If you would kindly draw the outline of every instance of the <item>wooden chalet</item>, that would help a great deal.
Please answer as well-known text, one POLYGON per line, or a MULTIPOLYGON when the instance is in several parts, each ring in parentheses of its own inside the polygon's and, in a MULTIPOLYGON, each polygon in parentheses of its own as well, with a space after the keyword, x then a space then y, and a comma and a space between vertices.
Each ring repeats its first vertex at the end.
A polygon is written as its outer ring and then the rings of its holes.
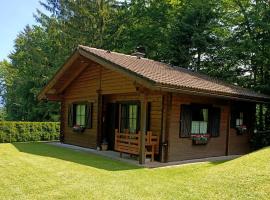
POLYGON ((91 148, 99 148, 108 145, 108 149, 139 156, 139 163, 144 163, 146 157, 162 162, 175 161, 190 159, 246 153, 250 151, 249 141, 254 128, 255 116, 255 107, 257 103, 266 103, 270 102, 270 97, 233 85, 227 84, 207 76, 177 67, 173 67, 166 64, 141 57, 140 54, 134 56, 83 46, 79 46, 67 61, 59 70, 40 93, 38 99, 43 100, 56 101, 61 102, 61 142, 91 148))

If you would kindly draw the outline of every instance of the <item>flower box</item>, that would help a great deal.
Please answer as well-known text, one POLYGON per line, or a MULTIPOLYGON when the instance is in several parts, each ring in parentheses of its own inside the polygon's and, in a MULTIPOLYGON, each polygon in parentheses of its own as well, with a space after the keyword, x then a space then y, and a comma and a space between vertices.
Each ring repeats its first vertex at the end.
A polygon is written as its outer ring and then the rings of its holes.
POLYGON ((86 128, 79 125, 75 125, 75 127, 74 125, 72 129, 74 133, 75 132, 80 133, 84 132, 85 129, 86 128))
POLYGON ((209 134, 192 134, 191 137, 192 140, 194 145, 204 145, 208 143, 209 138, 209 134))
POLYGON ((247 129, 246 125, 240 125, 242 126, 238 126, 236 127, 237 133, 238 135, 242 135, 246 133, 247 133, 247 129))

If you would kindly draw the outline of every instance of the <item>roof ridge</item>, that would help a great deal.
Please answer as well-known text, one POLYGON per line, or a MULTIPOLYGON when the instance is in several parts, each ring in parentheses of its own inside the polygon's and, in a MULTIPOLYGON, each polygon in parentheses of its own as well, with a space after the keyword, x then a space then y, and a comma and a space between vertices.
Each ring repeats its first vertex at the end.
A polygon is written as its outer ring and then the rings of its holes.
MULTIPOLYGON (((109 51, 111 52, 109 53, 114 53, 120 55, 129 56, 127 57, 137 58, 137 56, 123 53, 114 51, 113 50, 101 49, 93 47, 86 46, 82 45, 79 45, 79 47, 93 49, 106 52, 109 51)), ((162 63, 162 62, 151 59, 144 57, 140 57, 140 59, 145 60, 147 60, 155 62, 162 63)), ((167 64, 165 63, 164 63, 162 64, 167 64)))

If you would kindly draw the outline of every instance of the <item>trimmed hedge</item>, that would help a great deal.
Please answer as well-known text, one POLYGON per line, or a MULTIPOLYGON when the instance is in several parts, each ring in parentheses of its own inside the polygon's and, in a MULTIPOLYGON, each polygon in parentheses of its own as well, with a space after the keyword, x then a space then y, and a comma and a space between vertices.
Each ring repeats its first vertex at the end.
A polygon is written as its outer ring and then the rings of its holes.
POLYGON ((0 122, 0 143, 13 142, 18 142, 37 141, 48 141, 59 140, 60 130, 60 123, 58 122, 18 122, 2 121, 4 122, 0 122))

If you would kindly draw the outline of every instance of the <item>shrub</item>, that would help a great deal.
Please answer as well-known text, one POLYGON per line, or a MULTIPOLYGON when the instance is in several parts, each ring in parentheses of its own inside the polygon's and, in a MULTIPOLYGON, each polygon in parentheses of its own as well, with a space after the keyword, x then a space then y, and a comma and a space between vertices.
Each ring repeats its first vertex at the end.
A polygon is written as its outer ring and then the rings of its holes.
POLYGON ((60 130, 60 123, 58 122, 16 122, 4 121, 0 121, 0 143, 11 142, 17 142, 38 141, 48 141, 59 140, 60 130))
POLYGON ((251 141, 251 145, 254 150, 255 150, 259 149, 263 147, 270 146, 270 131, 256 131, 252 136, 251 141))

